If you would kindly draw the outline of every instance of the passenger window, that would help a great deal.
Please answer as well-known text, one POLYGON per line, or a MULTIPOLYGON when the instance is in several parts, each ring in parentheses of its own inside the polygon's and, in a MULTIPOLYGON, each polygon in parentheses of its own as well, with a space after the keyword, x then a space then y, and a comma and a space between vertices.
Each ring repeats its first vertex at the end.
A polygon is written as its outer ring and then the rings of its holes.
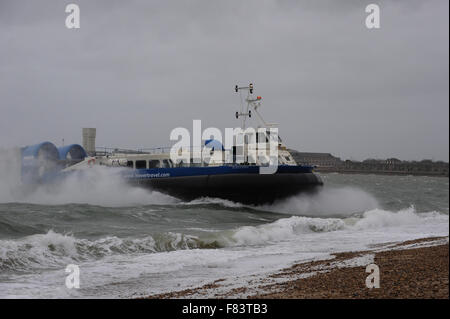
POLYGON ((133 168, 133 161, 127 161, 127 165, 126 166, 130 168, 133 168))
POLYGON ((160 163, 159 160, 150 160, 149 163, 149 168, 158 168, 160 167, 160 163))
POLYGON ((170 168, 171 166, 169 160, 165 159, 164 161, 163 159, 163 167, 166 168, 170 168))
POLYGON ((144 160, 138 160, 140 161, 136 161, 136 169, 146 169, 146 161, 144 160))

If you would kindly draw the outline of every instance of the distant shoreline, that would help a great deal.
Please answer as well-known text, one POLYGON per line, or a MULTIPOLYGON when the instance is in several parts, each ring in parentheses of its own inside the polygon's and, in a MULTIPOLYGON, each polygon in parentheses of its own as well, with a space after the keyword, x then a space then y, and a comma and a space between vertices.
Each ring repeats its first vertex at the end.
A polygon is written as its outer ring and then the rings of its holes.
POLYGON ((367 174, 390 175, 397 175, 428 176, 449 177, 449 163, 442 161, 435 161, 427 159, 419 161, 404 161, 396 158, 380 159, 367 159, 362 161, 348 160, 344 160, 329 153, 322 153, 302 152, 292 149, 288 149, 296 162, 301 164, 314 166, 317 172, 330 172, 354 174, 367 174))
POLYGON ((389 171, 367 170, 344 170, 324 168, 315 168, 314 171, 320 173, 329 173, 350 174, 373 175, 380 175, 403 176, 418 176, 435 177, 448 178, 449 176, 447 173, 446 175, 440 174, 431 174, 428 172, 411 172, 393 171, 389 171))

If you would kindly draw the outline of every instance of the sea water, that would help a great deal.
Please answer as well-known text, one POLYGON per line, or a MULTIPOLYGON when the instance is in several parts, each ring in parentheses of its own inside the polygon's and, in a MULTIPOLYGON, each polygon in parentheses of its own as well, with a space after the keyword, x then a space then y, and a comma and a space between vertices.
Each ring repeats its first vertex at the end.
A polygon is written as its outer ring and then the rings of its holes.
POLYGON ((206 198, 185 202, 158 192, 130 186, 106 169, 94 168, 82 177, 75 175, 54 186, 43 186, 36 189, 23 189, 10 169, 0 169, 0 298, 129 298, 196 287, 221 279, 243 286, 248 278, 258 276, 262 277, 298 262, 327 258, 334 252, 364 250, 379 244, 435 236, 449 236, 449 178, 434 177, 322 174, 325 186, 317 193, 300 195, 266 206, 248 206, 220 199, 206 198), (80 268, 80 289, 66 288, 66 268, 71 263, 80 268))

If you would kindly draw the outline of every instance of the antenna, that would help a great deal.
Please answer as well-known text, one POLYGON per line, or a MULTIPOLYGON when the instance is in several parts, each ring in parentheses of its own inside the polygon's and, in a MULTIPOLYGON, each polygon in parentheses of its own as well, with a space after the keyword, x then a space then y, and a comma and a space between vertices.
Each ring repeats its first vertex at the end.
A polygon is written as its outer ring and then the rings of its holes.
POLYGON ((243 118, 242 121, 242 129, 245 129, 245 125, 247 117, 251 119, 252 111, 251 113, 249 102, 251 94, 253 94, 253 90, 254 88, 252 83, 251 82, 248 86, 244 86, 240 87, 239 85, 235 85, 235 91, 236 93, 240 92, 241 104, 241 110, 239 113, 238 110, 235 114, 237 120, 241 117, 243 118), (244 111, 243 98, 241 92, 242 91, 247 91, 247 98, 246 96, 245 100, 247 103, 246 109, 244 111))
POLYGON ((262 96, 258 96, 255 98, 252 96, 254 88, 252 82, 248 86, 242 87, 235 85, 235 92, 240 93, 241 101, 241 112, 236 111, 235 115, 236 119, 243 118, 242 123, 242 129, 245 129, 246 119, 251 118, 252 114, 251 107, 253 109, 259 119, 262 123, 264 127, 272 127, 278 125, 275 123, 267 123, 263 118, 259 112, 258 109, 261 105, 262 96), (244 109, 243 100, 242 96, 241 91, 248 91, 247 96, 244 101, 248 103, 247 104, 245 110, 244 109))

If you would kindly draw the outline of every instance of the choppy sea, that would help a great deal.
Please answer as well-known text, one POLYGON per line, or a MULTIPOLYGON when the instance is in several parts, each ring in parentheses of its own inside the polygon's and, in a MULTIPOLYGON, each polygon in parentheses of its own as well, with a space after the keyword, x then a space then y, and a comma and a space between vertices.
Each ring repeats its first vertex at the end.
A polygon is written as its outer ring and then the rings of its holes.
POLYGON ((69 178, 57 187, 45 187, 24 191, 4 175, 0 180, 0 298, 106 298, 126 298, 173 291, 209 283, 220 278, 239 282, 250 276, 265 275, 300 261, 327 257, 333 252, 363 250, 375 244, 435 236, 449 236, 449 179, 430 177, 322 174, 325 186, 316 194, 300 195, 265 206, 246 206, 221 199, 205 198, 187 202, 153 191, 130 186, 116 178, 112 178, 107 171, 93 169, 87 178, 69 178), (67 289, 65 267, 70 264, 78 265, 80 270, 80 289, 67 289))

